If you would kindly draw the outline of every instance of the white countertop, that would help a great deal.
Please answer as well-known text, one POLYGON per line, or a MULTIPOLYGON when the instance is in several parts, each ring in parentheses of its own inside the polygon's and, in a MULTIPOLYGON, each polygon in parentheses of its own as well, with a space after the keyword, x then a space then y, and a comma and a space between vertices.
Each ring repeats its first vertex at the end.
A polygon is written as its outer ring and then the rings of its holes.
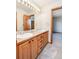
POLYGON ((49 30, 34 30, 30 31, 24 32, 20 34, 17 34, 17 38, 15 39, 17 39, 17 43, 18 43, 24 40, 28 40, 33 37, 42 33, 47 31, 49 30))

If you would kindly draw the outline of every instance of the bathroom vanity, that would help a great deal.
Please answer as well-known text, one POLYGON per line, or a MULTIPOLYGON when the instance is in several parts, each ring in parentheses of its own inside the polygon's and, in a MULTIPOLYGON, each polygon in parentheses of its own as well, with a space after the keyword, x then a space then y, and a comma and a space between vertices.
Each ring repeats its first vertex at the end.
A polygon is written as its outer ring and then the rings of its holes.
POLYGON ((17 38, 16 47, 16 59, 36 59, 41 52, 44 48, 45 46, 48 42, 48 31, 46 30, 47 31, 43 30, 45 31, 34 31, 31 33, 32 32, 25 33, 21 35, 17 34, 17 38))

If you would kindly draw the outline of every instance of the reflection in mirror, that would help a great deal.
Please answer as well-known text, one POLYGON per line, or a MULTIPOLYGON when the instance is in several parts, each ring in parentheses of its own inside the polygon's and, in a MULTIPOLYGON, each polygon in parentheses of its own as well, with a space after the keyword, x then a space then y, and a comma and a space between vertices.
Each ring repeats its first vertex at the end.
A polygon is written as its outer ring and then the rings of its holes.
POLYGON ((23 30, 26 31, 34 29, 34 15, 29 16, 25 15, 23 17, 23 30))
POLYGON ((34 27, 34 15, 31 15, 31 29, 34 29, 35 25, 34 27))

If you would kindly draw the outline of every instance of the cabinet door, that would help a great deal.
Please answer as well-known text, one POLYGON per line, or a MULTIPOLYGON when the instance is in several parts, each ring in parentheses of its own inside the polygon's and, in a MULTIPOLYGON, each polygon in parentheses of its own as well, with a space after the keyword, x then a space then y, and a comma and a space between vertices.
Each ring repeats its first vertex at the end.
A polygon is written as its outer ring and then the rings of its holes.
POLYGON ((19 59, 19 55, 18 52, 19 54, 19 50, 18 47, 20 47, 16 45, 16 59, 19 59))
POLYGON ((19 59, 31 59, 30 48, 30 41, 28 41, 24 43, 20 45, 19 46, 19 59))
POLYGON ((31 53, 32 59, 36 59, 37 55, 37 39, 35 38, 33 38, 31 42, 31 53))

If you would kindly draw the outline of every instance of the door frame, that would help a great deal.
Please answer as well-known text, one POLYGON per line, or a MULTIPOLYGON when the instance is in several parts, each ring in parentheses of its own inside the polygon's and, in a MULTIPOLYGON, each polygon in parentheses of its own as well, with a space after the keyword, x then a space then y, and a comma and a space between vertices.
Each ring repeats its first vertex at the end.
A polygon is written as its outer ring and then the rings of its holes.
POLYGON ((29 30, 25 30, 25 23, 24 22, 25 22, 24 18, 25 16, 30 17, 30 15, 23 15, 23 27, 23 31, 27 31, 29 30))
POLYGON ((53 22, 52 10, 51 9, 51 13, 50 22, 50 44, 54 43, 53 42, 53 40, 52 36, 53 34, 52 35, 53 30, 53 24, 52 26, 53 22))
POLYGON ((50 22, 50 44, 54 43, 53 42, 53 37, 52 39, 53 34, 52 34, 54 30, 54 23, 53 14, 52 16, 53 11, 55 11, 59 9, 62 9, 62 6, 61 6, 51 9, 51 13, 50 22))

